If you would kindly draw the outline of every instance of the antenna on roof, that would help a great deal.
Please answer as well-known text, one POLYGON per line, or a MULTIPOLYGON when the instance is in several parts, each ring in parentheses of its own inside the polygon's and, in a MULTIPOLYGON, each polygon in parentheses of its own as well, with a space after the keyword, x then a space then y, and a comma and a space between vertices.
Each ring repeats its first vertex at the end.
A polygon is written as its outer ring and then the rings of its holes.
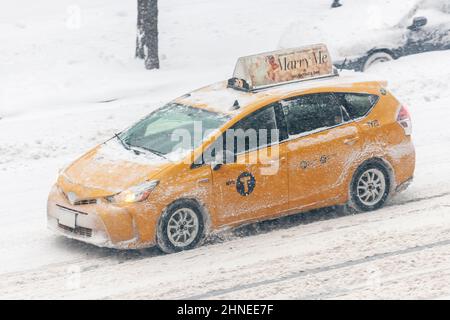
POLYGON ((235 110, 239 109, 240 107, 238 100, 235 100, 234 104, 233 105, 232 109, 235 110))

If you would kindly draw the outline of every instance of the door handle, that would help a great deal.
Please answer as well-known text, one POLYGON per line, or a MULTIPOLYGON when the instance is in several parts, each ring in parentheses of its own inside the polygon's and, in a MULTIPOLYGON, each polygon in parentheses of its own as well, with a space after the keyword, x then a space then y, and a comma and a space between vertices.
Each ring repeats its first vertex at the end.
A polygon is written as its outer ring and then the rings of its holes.
POLYGON ((342 142, 344 142, 344 144, 350 145, 354 145, 359 139, 359 137, 352 137, 347 139, 346 139, 342 142))
POLYGON ((197 181, 198 184, 202 184, 207 183, 210 181, 209 178, 203 178, 205 179, 201 179, 197 181))
POLYGON ((268 162, 269 164, 273 164, 278 162, 283 161, 287 158, 283 157, 281 157, 281 158, 270 160, 268 162))

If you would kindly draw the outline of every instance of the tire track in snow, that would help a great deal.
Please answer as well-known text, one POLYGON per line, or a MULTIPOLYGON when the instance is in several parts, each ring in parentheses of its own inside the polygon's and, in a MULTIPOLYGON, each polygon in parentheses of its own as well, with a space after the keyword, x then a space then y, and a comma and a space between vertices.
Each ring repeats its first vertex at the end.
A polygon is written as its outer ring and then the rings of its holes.
MULTIPOLYGON (((303 300, 318 300, 337 299, 353 293, 358 290, 364 289, 368 289, 367 280, 346 288, 335 290, 331 292, 314 294, 300 297, 303 300)), ((423 277, 434 274, 438 273, 441 275, 450 274, 450 267, 446 268, 435 268, 427 269, 389 278, 386 280, 380 281, 380 286, 385 287, 397 283, 401 280, 407 279, 413 277, 423 277)))
POLYGON ((432 195, 418 198, 414 198, 407 200, 401 201, 397 203, 392 203, 385 207, 388 208, 392 208, 390 207, 400 206, 412 203, 420 202, 428 200, 436 199, 441 198, 448 196, 450 196, 450 192, 445 192, 436 195, 432 195))
POLYGON ((187 300, 209 299, 218 296, 236 292, 246 290, 287 281, 299 278, 345 268, 360 265, 371 262, 388 258, 422 251, 434 248, 448 246, 450 245, 450 238, 442 241, 407 248, 390 252, 381 253, 355 260, 351 260, 328 266, 296 271, 284 276, 236 286, 224 289, 215 290, 192 296, 180 297, 180 299, 187 300))

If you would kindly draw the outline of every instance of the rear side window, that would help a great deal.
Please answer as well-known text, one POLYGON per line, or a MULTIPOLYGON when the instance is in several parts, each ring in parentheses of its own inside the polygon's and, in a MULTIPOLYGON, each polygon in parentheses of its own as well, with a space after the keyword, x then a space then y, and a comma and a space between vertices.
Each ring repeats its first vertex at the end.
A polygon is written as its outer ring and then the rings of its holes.
POLYGON ((341 104, 338 102, 333 94, 325 93, 327 94, 313 94, 300 97, 282 102, 284 112, 287 124, 289 136, 293 136, 331 127, 338 125, 344 122, 344 111, 341 104))
POLYGON ((379 98, 377 95, 366 94, 354 93, 337 93, 336 95, 341 98, 341 102, 345 107, 350 117, 354 119, 360 118, 366 116, 372 108, 377 102, 379 98))

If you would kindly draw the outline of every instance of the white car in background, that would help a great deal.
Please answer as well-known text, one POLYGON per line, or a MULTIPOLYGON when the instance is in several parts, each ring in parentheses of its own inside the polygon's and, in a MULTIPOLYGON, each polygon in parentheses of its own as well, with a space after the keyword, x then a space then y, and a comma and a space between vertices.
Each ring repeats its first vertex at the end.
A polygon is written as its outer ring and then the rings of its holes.
POLYGON ((354 0, 347 0, 342 7, 328 10, 311 21, 307 19, 291 24, 280 40, 280 47, 290 47, 302 45, 314 39, 328 43, 333 57, 335 66, 341 69, 349 69, 357 71, 365 71, 376 63, 389 61, 405 56, 424 52, 450 49, 450 0, 392 1, 374 1, 369 7, 361 5, 362 1, 354 0))

